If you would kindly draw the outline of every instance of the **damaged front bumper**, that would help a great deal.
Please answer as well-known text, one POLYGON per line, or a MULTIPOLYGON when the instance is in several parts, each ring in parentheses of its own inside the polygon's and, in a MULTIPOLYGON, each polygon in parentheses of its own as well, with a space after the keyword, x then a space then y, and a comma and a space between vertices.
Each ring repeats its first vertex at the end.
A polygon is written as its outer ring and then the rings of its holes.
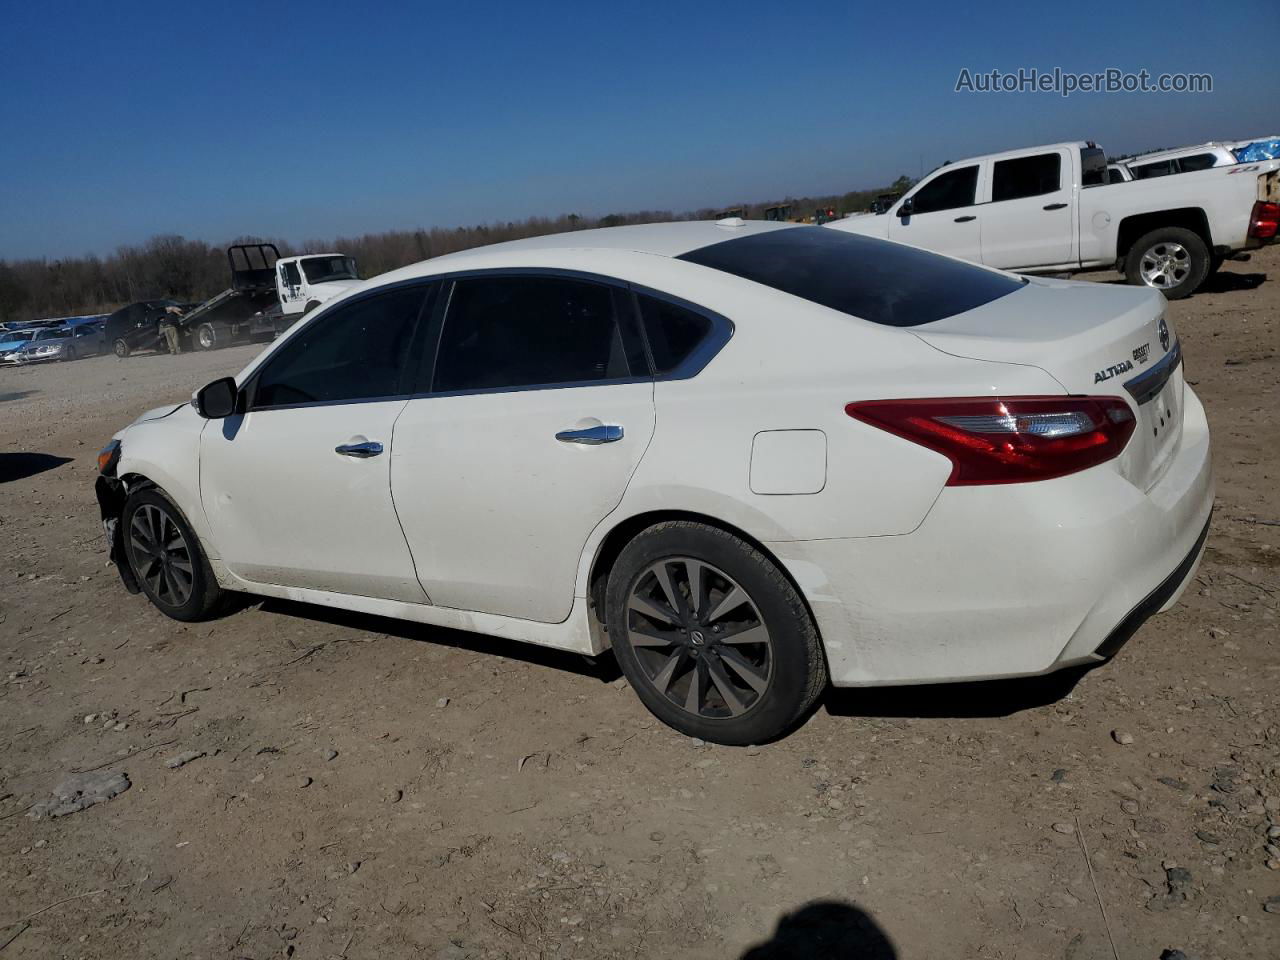
POLYGON ((107 539, 109 560, 115 565, 124 586, 129 593, 136 594, 141 590, 125 553, 121 519, 124 505, 128 492, 123 480, 103 474, 98 476, 95 483, 95 493, 99 504, 104 531, 107 539))

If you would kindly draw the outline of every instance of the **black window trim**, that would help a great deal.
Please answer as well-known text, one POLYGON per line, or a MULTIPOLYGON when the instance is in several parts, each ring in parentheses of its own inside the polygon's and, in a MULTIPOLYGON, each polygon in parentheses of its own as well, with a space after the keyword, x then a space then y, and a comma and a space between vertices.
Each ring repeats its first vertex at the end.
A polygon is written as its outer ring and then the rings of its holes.
POLYGON ((629 284, 632 293, 633 305, 638 324, 644 336, 645 348, 652 370, 657 369, 644 327, 638 296, 642 295, 666 302, 699 315, 710 321, 711 328, 691 353, 669 372, 655 377, 657 382, 691 379, 699 374, 719 353, 733 336, 735 329, 733 322, 724 316, 680 297, 637 284, 629 284))
POLYGON ((410 364, 402 375, 399 392, 394 395, 261 406, 254 404, 259 377, 275 358, 270 356, 252 372, 241 389, 245 398, 245 412, 265 412, 349 404, 570 388, 684 380, 697 376, 719 353, 734 335, 735 324, 723 315, 675 295, 610 276, 564 268, 540 267, 497 267, 455 271, 389 283, 325 305, 291 331, 282 348, 309 326, 323 320, 332 310, 397 289, 416 286, 427 288, 408 349, 420 358, 418 364, 410 364), (432 388, 444 323, 457 279, 500 276, 574 279, 608 287, 615 292, 615 309, 630 306, 618 315, 623 338, 636 337, 650 368, 646 373, 623 378, 437 392, 432 388), (637 294, 665 301, 698 314, 711 321, 711 330, 683 361, 666 374, 655 376, 652 353, 642 321, 637 294), (437 284, 434 296, 429 288, 437 284))
POLYGON ((461 396, 659 382, 692 378, 702 371, 733 335, 734 326, 728 318, 676 296, 614 277, 565 268, 539 267, 498 267, 458 271, 434 277, 448 284, 437 299, 441 308, 431 317, 428 350, 424 352, 424 369, 411 399, 461 396), (614 297, 614 308, 619 311, 620 332, 624 338, 638 338, 649 366, 648 371, 625 378, 601 379, 449 391, 434 391, 435 372, 448 306, 452 300, 455 281, 478 277, 539 277, 576 280, 603 286, 623 295, 614 297), (644 294, 698 313, 711 321, 711 330, 690 355, 669 373, 655 377, 652 353, 640 314, 636 294, 644 294))
MULTIPOLYGON (((281 346, 282 351, 308 327, 323 321, 336 310, 393 291, 415 287, 423 287, 423 297, 410 339, 408 348, 411 356, 417 354, 426 326, 424 322, 424 308, 430 306, 434 309, 441 299, 438 292, 433 296, 431 288, 439 282, 439 277, 431 276, 408 279, 386 284, 325 305, 304 321, 300 321, 281 346)), ((411 363, 402 371, 397 393, 372 397, 314 401, 258 406, 256 400, 258 382, 262 374, 277 358, 274 351, 250 375, 241 389, 245 399, 244 408, 246 413, 253 412, 263 413, 274 411, 404 400, 412 396, 411 389, 415 384, 418 372, 411 363)))

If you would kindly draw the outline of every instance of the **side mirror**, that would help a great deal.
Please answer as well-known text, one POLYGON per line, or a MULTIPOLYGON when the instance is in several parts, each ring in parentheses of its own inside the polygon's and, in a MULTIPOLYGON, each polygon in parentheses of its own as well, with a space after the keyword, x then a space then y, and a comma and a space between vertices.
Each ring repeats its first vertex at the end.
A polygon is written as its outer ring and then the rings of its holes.
POLYGON ((223 419, 237 412, 239 390, 233 377, 226 377, 211 382, 196 392, 193 398, 193 403, 198 413, 206 419, 223 419))
POLYGON ((900 205, 897 212, 899 218, 908 218, 914 213, 914 202, 912 197, 907 197, 900 205))

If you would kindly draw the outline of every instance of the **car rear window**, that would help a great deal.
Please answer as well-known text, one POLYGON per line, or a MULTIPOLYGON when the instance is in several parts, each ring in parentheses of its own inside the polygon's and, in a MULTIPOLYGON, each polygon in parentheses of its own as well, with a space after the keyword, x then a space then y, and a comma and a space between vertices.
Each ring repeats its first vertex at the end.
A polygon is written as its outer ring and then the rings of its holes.
POLYGON ((738 276, 877 324, 900 327, 923 325, 972 309, 1019 290, 1026 282, 913 247, 822 227, 803 226, 757 233, 707 246, 682 255, 680 259, 738 276))

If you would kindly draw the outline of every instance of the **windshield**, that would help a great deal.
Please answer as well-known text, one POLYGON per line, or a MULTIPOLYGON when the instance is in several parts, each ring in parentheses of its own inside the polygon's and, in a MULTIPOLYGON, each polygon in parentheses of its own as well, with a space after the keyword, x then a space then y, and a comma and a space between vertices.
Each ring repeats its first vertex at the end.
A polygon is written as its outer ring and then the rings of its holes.
POLYGON ((352 258, 343 256, 322 256, 305 258, 301 262, 302 268, 308 282, 315 283, 342 280, 354 280, 358 279, 355 262, 352 258))
POLYGON ((757 233, 713 244, 682 255, 679 259, 720 270, 873 323, 904 327, 933 322, 974 308, 1021 289, 1025 283, 1010 276, 916 248, 822 227, 803 226, 757 233))
POLYGON ((31 340, 36 332, 32 330, 22 330, 0 333, 0 342, 4 342, 13 343, 31 340))

